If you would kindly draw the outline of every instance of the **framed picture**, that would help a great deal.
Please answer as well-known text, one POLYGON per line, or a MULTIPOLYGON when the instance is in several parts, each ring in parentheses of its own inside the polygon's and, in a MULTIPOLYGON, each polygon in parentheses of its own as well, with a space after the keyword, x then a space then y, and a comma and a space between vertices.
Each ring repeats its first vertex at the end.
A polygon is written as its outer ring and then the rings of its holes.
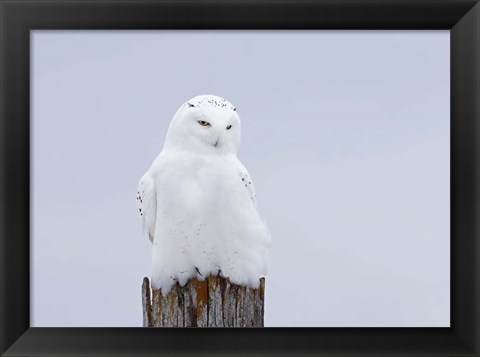
MULTIPOLYGON (((2 355, 193 355, 197 354, 306 355, 478 355, 478 187, 479 5, 476 1, 329 2, 325 1, 196 2, 136 1, 6 1, 1 2, 1 153, 2 355), (140 287, 143 276, 150 276, 151 245, 136 225, 135 190, 137 182, 161 150, 173 114, 184 102, 195 108, 197 94, 223 95, 242 121, 242 143, 239 154, 256 184, 258 212, 265 218, 273 240, 265 291, 265 329, 172 329, 142 328, 140 287)), ((210 121, 200 120, 198 128, 211 126, 210 121)))

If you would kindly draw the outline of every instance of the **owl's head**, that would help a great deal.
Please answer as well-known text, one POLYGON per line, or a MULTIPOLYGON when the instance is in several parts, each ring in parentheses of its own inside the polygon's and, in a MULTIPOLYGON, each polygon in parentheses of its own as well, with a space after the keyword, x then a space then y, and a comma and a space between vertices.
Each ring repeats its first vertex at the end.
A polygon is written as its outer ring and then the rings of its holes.
POLYGON ((178 109, 171 122, 165 142, 165 149, 177 149, 190 150, 202 153, 219 154, 236 153, 240 144, 241 130, 241 123, 235 107, 229 102, 223 98, 212 95, 201 95, 193 98, 185 103, 178 109))

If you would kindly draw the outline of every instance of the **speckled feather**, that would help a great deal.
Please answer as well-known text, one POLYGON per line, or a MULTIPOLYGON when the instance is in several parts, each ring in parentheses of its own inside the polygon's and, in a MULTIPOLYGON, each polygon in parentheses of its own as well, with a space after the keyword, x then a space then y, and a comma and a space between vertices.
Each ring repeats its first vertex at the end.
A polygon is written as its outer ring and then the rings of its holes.
POLYGON ((202 96, 197 96, 184 103, 182 107, 198 107, 217 108, 231 110, 236 111, 236 109, 230 102, 223 98, 217 96, 211 95, 200 95, 202 96))

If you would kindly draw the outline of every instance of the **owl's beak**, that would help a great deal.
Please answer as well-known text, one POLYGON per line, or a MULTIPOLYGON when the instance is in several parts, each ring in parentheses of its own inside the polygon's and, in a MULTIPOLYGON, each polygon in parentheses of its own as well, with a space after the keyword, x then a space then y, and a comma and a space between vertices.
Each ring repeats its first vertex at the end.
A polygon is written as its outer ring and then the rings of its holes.
POLYGON ((215 143, 212 145, 215 147, 217 147, 219 143, 219 142, 218 138, 215 143))

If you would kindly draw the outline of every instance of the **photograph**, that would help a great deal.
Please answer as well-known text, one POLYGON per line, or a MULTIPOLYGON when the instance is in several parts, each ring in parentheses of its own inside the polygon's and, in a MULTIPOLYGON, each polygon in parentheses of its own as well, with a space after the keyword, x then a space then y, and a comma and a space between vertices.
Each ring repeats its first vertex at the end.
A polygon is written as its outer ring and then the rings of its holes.
POLYGON ((480 232, 480 65, 480 0, 305 1, 181 0, 0 0, 0 356, 317 356, 480 357, 480 232))
POLYGON ((423 327, 451 327, 451 43, 450 30, 98 30, 34 29, 30 31, 30 327, 46 327, 423 327))

